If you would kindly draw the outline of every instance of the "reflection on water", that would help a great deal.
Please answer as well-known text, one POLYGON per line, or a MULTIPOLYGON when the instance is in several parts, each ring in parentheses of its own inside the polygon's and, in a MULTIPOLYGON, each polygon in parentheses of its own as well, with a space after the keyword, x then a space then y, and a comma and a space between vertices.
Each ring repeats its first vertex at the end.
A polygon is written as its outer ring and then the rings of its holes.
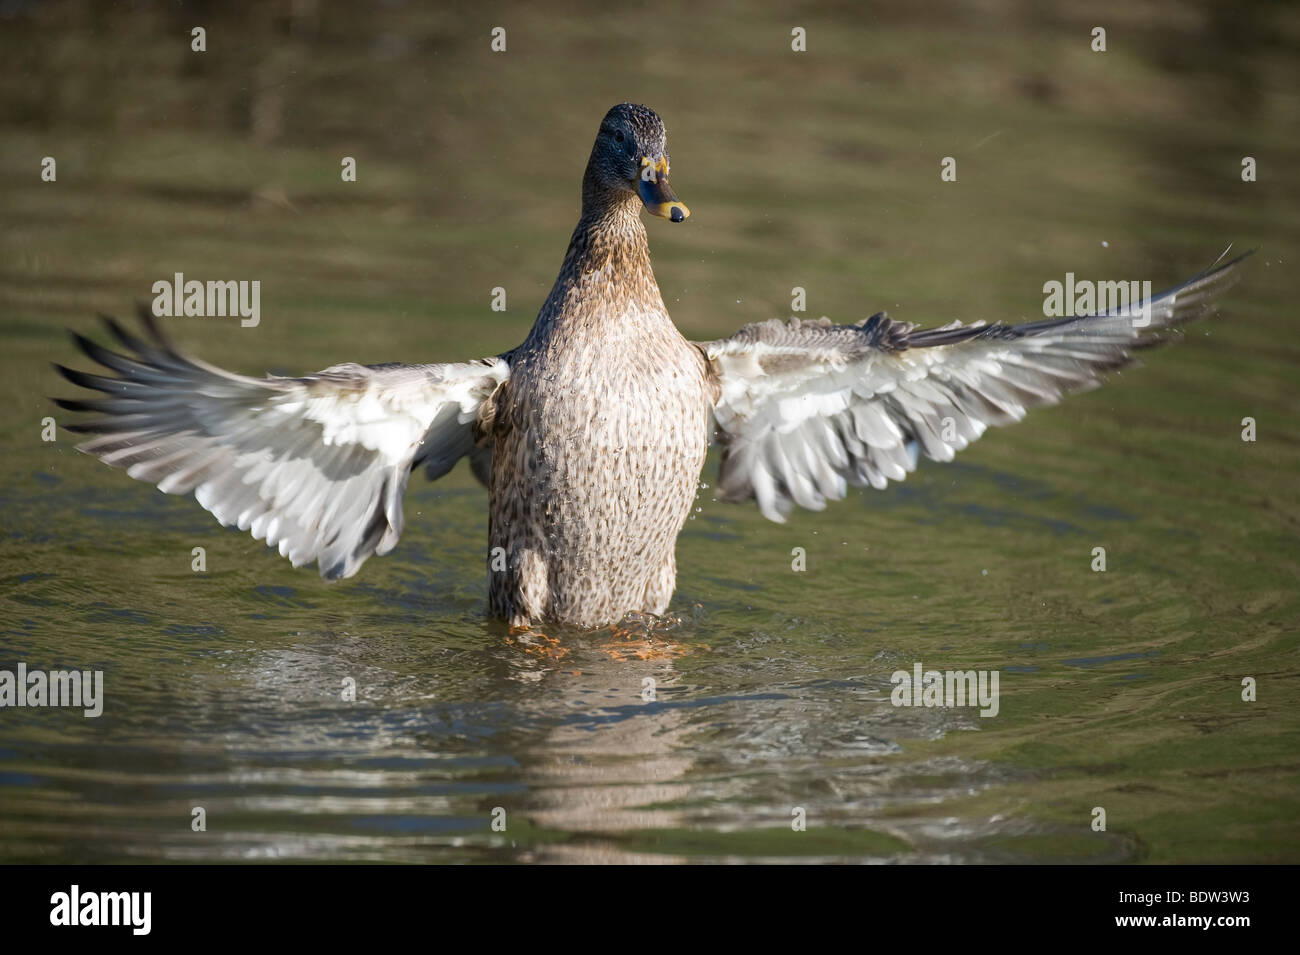
POLYGON ((673 12, 588 5, 563 21, 529 5, 509 11, 511 53, 493 57, 476 14, 395 2, 375 11, 324 2, 205 6, 210 38, 240 36, 240 48, 195 58, 173 42, 193 25, 190 5, 8 4, 0 36, 0 368, 0 667, 103 669, 107 703, 99 720, 65 710, 0 710, 0 861, 619 861, 1295 861, 1300 854, 1296 776, 1297 469, 1292 262, 1300 255, 1297 114, 1296 54, 1273 38, 1296 35, 1297 9, 1268 3, 1233 4, 1230 14, 1172 1, 1086 13, 1001 1, 810 18, 808 54, 792 56, 785 7, 693 10, 690 29, 670 30, 673 12), (59 385, 47 363, 71 359, 63 326, 89 332, 95 311, 121 312, 174 272, 261 280, 263 322, 255 329, 178 321, 173 334, 200 358, 242 371, 302 373, 341 361, 456 360, 495 353, 521 341, 553 277, 575 216, 578 179, 599 115, 624 97, 648 101, 668 120, 677 186, 695 214, 686 228, 648 226, 659 282, 678 325, 702 341, 788 311, 792 286, 806 289, 811 312, 853 322, 881 308, 915 323, 1038 318, 1043 283, 1066 272, 1173 283, 1233 243, 1261 248, 1224 315, 1110 384, 985 438, 954 462, 778 526, 702 492, 678 547, 680 628, 654 635, 552 633, 531 647, 485 617, 486 496, 462 467, 434 485, 413 481, 401 544, 353 580, 330 586, 218 526, 191 501, 170 499, 38 435, 59 385), (923 667, 1001 672, 1000 712, 891 706, 891 673, 923 667), (1105 55, 1087 50, 1093 19, 1117 24, 1105 55), (57 183, 34 179, 34 157, 58 156, 57 183), (358 158, 358 181, 339 182, 339 157, 358 158), (958 182, 939 182, 942 156, 958 157, 958 182), (1259 159, 1258 182, 1239 179, 1246 152, 1259 159), (507 312, 487 308, 494 287, 509 287, 507 312), (1258 442, 1239 440, 1244 416, 1258 421, 1258 442), (1257 703, 1240 699, 1245 677, 1260 682, 1257 703), (208 571, 191 571, 193 547, 207 549, 208 571), (1107 572, 1090 570, 1095 547, 1107 548, 1107 572))
MULTIPOLYGON (((889 675, 902 657, 888 650, 865 651, 851 669, 828 670, 790 658, 791 641, 813 633, 837 643, 813 621, 791 621, 738 633, 691 606, 671 631, 560 633, 561 657, 507 639, 503 628, 414 590, 367 588, 348 602, 368 618, 354 630, 296 630, 293 623, 320 611, 297 587, 240 584, 242 615, 189 627, 158 627, 167 610, 135 610, 81 595, 82 629, 94 643, 111 631, 119 645, 106 666, 110 705, 102 720, 79 720, 64 712, 10 710, 3 752, 4 842, 10 858, 52 861, 124 859, 654 861, 781 858, 872 861, 998 861, 1026 857, 1016 844, 1040 836, 1068 859, 1072 851, 1094 861, 1132 858, 1130 839, 1106 836, 1083 849, 1078 832, 1002 812, 969 816, 944 809, 953 799, 998 791, 1035 778, 1033 771, 952 754, 906 758, 909 743, 981 730, 975 713, 891 706, 889 675), (436 632, 403 619, 413 607, 441 622, 436 632), (206 812, 207 832, 192 832, 188 822, 199 805, 206 812), (794 807, 804 810, 810 834, 790 829, 794 807), (496 808, 505 809, 505 832, 490 827, 496 808), (343 700, 344 679, 355 681, 355 701, 343 700)), ((60 574, 11 578, 12 601, 54 607, 60 574)), ((42 661, 38 642, 16 650, 42 661)), ((146 516, 161 534, 170 521, 146 516)))

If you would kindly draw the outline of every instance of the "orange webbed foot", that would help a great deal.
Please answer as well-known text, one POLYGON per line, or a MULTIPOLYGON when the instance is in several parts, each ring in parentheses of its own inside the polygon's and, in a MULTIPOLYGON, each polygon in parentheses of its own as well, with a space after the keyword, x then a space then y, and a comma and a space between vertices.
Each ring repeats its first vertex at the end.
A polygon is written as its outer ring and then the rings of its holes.
POLYGON ((570 651, 557 638, 551 637, 527 625, 516 625, 509 628, 506 640, 507 644, 544 659, 558 661, 569 655, 570 651))
POLYGON ((661 617, 632 611, 619 623, 609 628, 612 639, 598 648, 603 652, 619 662, 632 659, 641 661, 668 659, 680 656, 686 652, 686 647, 664 638, 666 634, 680 626, 682 620, 674 616, 661 617))

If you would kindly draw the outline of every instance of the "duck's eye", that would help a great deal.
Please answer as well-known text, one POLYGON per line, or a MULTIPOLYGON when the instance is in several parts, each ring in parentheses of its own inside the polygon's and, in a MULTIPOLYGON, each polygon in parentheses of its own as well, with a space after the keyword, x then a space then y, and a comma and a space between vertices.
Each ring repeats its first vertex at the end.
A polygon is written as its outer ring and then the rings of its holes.
POLYGON ((618 143, 624 142, 624 133, 620 130, 615 133, 615 138, 618 143))

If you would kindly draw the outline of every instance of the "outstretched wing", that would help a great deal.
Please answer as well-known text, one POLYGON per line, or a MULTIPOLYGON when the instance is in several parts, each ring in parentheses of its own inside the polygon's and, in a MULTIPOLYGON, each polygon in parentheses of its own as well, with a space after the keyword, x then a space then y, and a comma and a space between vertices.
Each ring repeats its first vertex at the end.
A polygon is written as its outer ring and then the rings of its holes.
POLYGON ((991 426, 1019 421, 1029 408, 1057 402, 1062 395, 1095 386, 1101 373, 1129 364, 1133 350, 1159 343, 1171 328, 1204 315, 1213 296, 1233 282, 1243 256, 1210 269, 1147 302, 1097 315, 1047 320, 1015 326, 955 323, 926 331, 888 319, 882 312, 855 325, 834 325, 828 320, 752 323, 729 338, 700 344, 710 363, 718 394, 714 410, 718 438, 724 446, 718 497, 733 500, 756 499, 764 516, 781 522, 794 504, 821 510, 829 499, 843 499, 848 485, 882 487, 915 469, 918 450, 933 460, 947 461, 991 426))
POLYGON ((233 374, 180 354, 170 345, 145 307, 139 314, 151 340, 142 341, 105 316, 106 325, 128 354, 113 352, 80 335, 73 336, 82 351, 116 376, 106 376, 55 366, 70 382, 104 393, 104 397, 56 401, 64 409, 100 413, 98 419, 67 425, 69 430, 95 435, 77 447, 170 494, 190 493, 223 523, 247 530, 299 566, 316 560, 325 579, 351 576, 372 553, 385 554, 394 547, 403 527, 402 497, 411 468, 424 463, 432 479, 441 476, 474 447, 473 424, 482 403, 509 374, 508 364, 500 358, 453 364, 367 366, 343 363, 304 378, 254 378, 233 374))

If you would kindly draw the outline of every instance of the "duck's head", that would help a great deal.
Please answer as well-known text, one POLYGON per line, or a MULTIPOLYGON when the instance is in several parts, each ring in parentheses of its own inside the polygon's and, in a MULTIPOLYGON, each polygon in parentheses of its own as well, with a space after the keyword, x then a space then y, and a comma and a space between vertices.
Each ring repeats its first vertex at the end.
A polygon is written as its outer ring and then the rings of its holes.
POLYGON ((689 209, 675 195, 668 181, 669 165, 664 124, 654 111, 645 106, 623 103, 609 110, 602 121, 587 168, 587 181, 612 194, 629 193, 637 195, 650 213, 679 223, 689 216, 689 209))

